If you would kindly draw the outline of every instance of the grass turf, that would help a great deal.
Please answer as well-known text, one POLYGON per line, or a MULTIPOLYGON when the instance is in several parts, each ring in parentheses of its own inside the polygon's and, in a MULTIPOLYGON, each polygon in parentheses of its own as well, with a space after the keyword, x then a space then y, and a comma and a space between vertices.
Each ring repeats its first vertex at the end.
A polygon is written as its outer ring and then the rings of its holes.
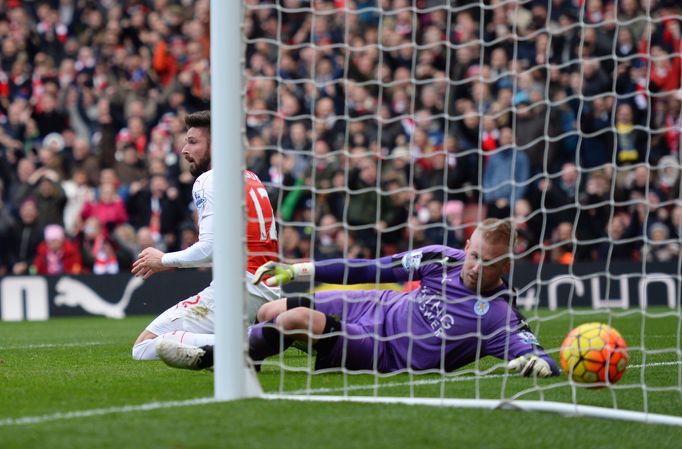
MULTIPOLYGON (((555 414, 544 413, 438 408, 420 406, 251 400, 53 419, 23 425, 11 419, 206 397, 212 396, 213 373, 172 370, 157 362, 133 362, 130 357, 130 344, 139 331, 148 323, 151 317, 134 317, 119 321, 96 318, 53 319, 47 322, 0 323, 0 448, 90 448, 161 447, 184 448, 215 447, 446 447, 537 447, 574 448, 587 444, 600 447, 676 447, 682 437, 682 428, 591 418, 565 418, 555 414)), ((580 404, 638 410, 682 416, 681 372, 679 348, 680 313, 651 307, 644 316, 639 310, 612 313, 611 321, 629 343, 631 368, 614 388, 591 389, 571 387, 563 377, 538 381, 505 375, 498 360, 486 359, 444 378, 433 375, 411 376, 404 374, 380 378, 368 375, 307 374, 308 356, 296 350, 289 350, 281 360, 294 371, 281 371, 274 365, 265 366, 259 377, 265 392, 306 391, 317 394, 342 394, 345 385, 351 395, 405 396, 410 395, 432 397, 547 399, 571 403, 574 396, 580 404), (647 383, 647 390, 641 388, 641 379, 647 383), (475 370, 482 371, 483 376, 474 376, 475 370)), ((606 314, 580 309, 574 313, 542 311, 532 322, 546 348, 557 348, 570 328, 582 322, 609 320, 606 314)))

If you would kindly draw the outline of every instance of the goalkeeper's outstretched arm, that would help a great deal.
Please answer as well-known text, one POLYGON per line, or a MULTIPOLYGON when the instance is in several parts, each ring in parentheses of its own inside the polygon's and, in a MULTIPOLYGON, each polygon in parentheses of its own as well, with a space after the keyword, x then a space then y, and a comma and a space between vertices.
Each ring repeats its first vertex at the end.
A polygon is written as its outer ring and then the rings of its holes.
POLYGON ((379 259, 332 259, 316 262, 309 262, 290 264, 286 264, 274 262, 269 262, 261 266, 254 275, 253 283, 256 284, 266 277, 265 283, 269 286, 274 286, 294 281, 308 281, 313 278, 317 281, 322 282, 340 284, 351 284, 375 282, 396 282, 400 280, 394 271, 391 257, 386 257, 379 259))
POLYGON ((266 285, 274 286, 293 281, 307 281, 314 278, 318 282, 341 284, 376 283, 402 282, 409 280, 417 280, 422 278, 424 270, 431 264, 440 264, 449 263, 450 259, 446 255, 450 248, 438 245, 429 246, 377 259, 332 259, 315 262, 288 264, 269 262, 260 267, 255 273, 253 283, 257 285, 264 277, 266 285))

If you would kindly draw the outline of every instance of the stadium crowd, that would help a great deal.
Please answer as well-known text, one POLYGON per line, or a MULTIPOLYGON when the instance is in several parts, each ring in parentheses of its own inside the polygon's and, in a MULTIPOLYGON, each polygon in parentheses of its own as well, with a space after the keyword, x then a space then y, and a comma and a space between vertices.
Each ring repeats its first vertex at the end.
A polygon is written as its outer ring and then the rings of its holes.
MULTIPOLYGON (((245 60, 246 164, 267 186, 280 221, 280 253, 285 260, 381 256, 434 243, 459 247, 483 217, 512 217, 520 233, 515 252, 528 260, 567 263, 605 259, 665 261, 679 258, 682 217, 680 189, 681 65, 681 4, 675 0, 490 0, 483 9, 476 0, 313 0, 245 1, 244 33, 247 40, 245 60)), ((209 50, 209 0, 69 0, 35 1, 3 0, 0 9, 0 274, 114 273, 127 270, 141 248, 182 249, 197 239, 191 206, 192 177, 181 154, 185 114, 210 107, 209 50)))

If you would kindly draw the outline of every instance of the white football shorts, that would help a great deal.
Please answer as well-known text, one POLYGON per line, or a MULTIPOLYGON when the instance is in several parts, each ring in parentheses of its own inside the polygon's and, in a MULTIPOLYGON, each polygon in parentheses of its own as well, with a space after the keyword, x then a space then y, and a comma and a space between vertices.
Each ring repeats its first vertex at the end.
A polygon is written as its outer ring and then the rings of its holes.
MULTIPOLYGON (((179 302, 162 313, 147 326, 148 330, 156 335, 160 335, 175 331, 185 331, 193 333, 203 333, 210 334, 214 333, 214 318, 215 290, 212 283, 199 293, 179 302)), ((268 302, 280 298, 281 292, 279 288, 269 287, 262 283, 256 285, 252 285, 253 274, 246 272, 246 283, 248 292, 247 309, 247 317, 249 325, 254 322, 258 308, 268 302)))

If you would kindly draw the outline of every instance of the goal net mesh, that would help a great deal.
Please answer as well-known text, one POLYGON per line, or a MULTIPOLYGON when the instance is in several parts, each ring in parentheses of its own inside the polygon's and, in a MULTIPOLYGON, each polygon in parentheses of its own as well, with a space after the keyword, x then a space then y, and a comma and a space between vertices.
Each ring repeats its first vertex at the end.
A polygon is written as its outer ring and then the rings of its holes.
MULTIPOLYGON (((373 259, 436 244, 462 249, 478 223, 487 217, 510 218, 517 233, 508 281, 517 290, 517 303, 544 349, 558 363, 562 339, 578 324, 599 320, 618 329, 628 343, 631 364, 621 382, 595 391, 568 380, 564 374, 550 379, 523 378, 507 371, 505 361, 486 356, 450 373, 444 363, 424 374, 409 368, 396 373, 340 368, 315 372, 315 348, 301 344, 263 361, 260 379, 266 392, 284 395, 385 398, 532 400, 679 416, 682 409, 681 272, 682 199, 680 192, 681 63, 679 2, 662 0, 488 0, 482 1, 406 0, 264 1, 248 0, 243 4, 245 53, 244 88, 246 164, 266 185, 278 217, 280 259, 286 263, 335 259, 373 259)), ((340 289, 414 290, 416 283, 331 286, 312 282, 286 289, 312 297, 313 292, 340 289)))

